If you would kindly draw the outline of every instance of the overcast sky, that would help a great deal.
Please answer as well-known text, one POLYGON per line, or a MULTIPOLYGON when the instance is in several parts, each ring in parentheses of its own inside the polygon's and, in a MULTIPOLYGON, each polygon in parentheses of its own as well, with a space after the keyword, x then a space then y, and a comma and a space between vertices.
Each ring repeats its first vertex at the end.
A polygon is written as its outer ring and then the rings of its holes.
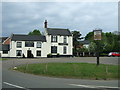
POLYGON ((25 2, 21 3, 15 2, 17 3, 10 2, 2 3, 2 35, 5 36, 9 36, 13 33, 20 34, 27 34, 31 31, 35 29, 39 29, 42 33, 44 31, 43 24, 45 19, 49 20, 48 21, 48 27, 51 28, 67 28, 71 30, 71 31, 76 30, 80 31, 83 37, 84 36, 89 32, 94 30, 92 29, 100 28, 104 31, 102 32, 112 32, 116 30, 118 30, 118 3, 116 2, 74 2, 70 3, 66 2, 41 2, 31 3, 25 2))

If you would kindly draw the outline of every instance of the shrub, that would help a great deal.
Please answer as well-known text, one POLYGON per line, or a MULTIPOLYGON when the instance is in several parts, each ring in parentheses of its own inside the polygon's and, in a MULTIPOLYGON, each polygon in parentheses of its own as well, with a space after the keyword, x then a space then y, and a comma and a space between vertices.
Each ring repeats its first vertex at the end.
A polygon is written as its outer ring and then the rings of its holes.
POLYGON ((48 56, 46 57, 51 58, 52 56, 52 54, 50 53, 46 55, 48 56))
POLYGON ((61 54, 57 53, 57 57, 60 57, 60 55, 61 54))

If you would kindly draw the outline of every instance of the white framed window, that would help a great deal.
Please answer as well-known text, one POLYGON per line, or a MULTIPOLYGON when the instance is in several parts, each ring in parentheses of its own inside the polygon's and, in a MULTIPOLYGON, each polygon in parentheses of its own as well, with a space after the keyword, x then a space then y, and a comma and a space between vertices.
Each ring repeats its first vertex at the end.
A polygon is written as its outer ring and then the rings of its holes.
POLYGON ((22 42, 17 42, 17 46, 15 47, 19 48, 22 48, 22 42))
POLYGON ((57 53, 57 46, 51 46, 51 53, 57 53))
POLYGON ((67 47, 65 45, 63 48, 63 54, 66 54, 67 52, 67 47))
POLYGON ((37 56, 41 56, 41 51, 39 49, 37 52, 37 56))
POLYGON ((57 42, 57 36, 51 36, 51 42, 57 42))
POLYGON ((8 51, 7 50, 3 50, 3 54, 8 54, 8 51))
POLYGON ((37 42, 37 43, 36 47, 39 48, 43 47, 42 46, 42 42, 37 42))
POLYGON ((25 41, 25 47, 34 47, 34 41, 25 41))
POLYGON ((64 38, 63 43, 67 43, 67 36, 64 36, 64 38))

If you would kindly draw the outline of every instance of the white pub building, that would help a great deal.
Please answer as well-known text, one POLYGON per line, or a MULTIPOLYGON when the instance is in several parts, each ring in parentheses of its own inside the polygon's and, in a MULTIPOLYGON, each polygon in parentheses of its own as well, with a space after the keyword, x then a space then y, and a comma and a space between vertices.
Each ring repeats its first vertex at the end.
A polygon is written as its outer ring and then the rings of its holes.
POLYGON ((53 28, 48 28, 47 25, 47 20, 45 20, 44 25, 45 32, 44 33, 46 34, 42 35, 27 35, 17 34, 13 34, 5 40, 3 42, 1 41, 0 47, 1 45, 0 52, 0 56, 3 57, 29 57, 27 58, 32 57, 47 57, 48 55, 57 56, 57 55, 62 56, 72 56, 73 54, 73 37, 69 29, 53 28))

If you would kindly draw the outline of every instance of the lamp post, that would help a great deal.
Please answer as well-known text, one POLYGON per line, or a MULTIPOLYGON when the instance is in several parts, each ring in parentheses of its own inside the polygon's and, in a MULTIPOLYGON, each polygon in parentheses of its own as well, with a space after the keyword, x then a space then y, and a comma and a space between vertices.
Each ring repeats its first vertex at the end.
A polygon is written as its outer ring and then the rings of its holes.
POLYGON ((102 32, 102 29, 96 29, 98 30, 93 30, 94 34, 94 40, 96 41, 97 49, 96 58, 97 56, 97 67, 99 64, 99 42, 102 38, 102 34, 101 36, 102 32))

